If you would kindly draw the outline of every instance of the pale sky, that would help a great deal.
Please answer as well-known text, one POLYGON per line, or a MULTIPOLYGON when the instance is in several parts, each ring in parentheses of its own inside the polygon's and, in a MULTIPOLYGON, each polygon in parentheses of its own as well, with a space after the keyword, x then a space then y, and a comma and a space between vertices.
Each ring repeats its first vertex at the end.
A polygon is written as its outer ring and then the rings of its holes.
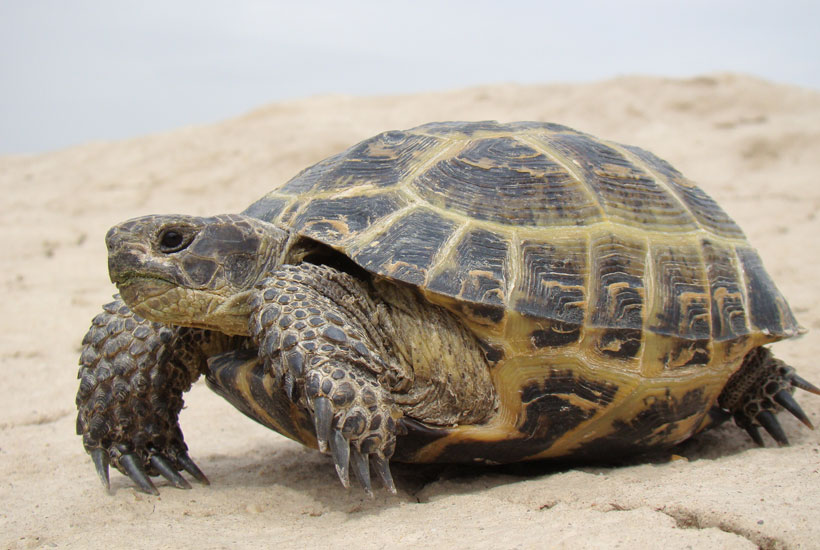
POLYGON ((591 81, 627 74, 686 76, 718 71, 746 72, 768 79, 820 90, 820 1, 623 0, 415 1, 365 0, 312 1, 212 0, 0 0, 0 154, 40 152, 92 141, 119 139, 232 117, 274 101, 330 93, 369 95, 450 89, 497 82, 541 83, 591 81))

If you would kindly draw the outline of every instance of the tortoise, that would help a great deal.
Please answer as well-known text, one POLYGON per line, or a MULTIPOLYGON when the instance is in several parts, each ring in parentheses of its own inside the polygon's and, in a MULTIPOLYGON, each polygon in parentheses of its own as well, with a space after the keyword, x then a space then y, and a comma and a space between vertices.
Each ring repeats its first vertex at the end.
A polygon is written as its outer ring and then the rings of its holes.
POLYGON ((789 441, 774 414, 785 408, 810 428, 812 423, 793 398, 795 388, 820 393, 764 346, 803 332, 742 231, 712 199, 668 163, 641 148, 609 142, 555 123, 442 122, 380 134, 306 169, 238 214, 199 217, 174 215, 140 217, 115 226, 106 234, 110 276, 120 292, 91 323, 80 358, 77 429, 104 485, 109 488, 109 464, 130 477, 142 491, 158 494, 150 476, 162 475, 175 487, 190 488, 181 471, 206 484, 208 480, 189 456, 178 421, 183 393, 203 374, 209 386, 252 419, 296 441, 331 455, 342 484, 348 488, 351 469, 371 496, 371 468, 395 494, 388 461, 498 464, 538 459, 599 460, 671 447, 732 417, 761 446, 760 426, 781 446, 789 441))

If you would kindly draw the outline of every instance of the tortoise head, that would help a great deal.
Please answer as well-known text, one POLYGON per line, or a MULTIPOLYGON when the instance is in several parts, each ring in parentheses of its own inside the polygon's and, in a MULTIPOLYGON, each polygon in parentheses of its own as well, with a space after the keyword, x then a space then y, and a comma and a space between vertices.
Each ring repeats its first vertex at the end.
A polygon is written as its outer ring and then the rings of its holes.
POLYGON ((206 217, 169 215, 164 216, 148 216, 129 220, 110 229, 106 237, 109 256, 109 271, 111 279, 117 286, 123 299, 134 312, 150 320, 175 325, 213 329, 229 334, 248 334, 249 298, 254 285, 269 271, 281 264, 289 233, 269 223, 242 215, 225 215, 206 217))

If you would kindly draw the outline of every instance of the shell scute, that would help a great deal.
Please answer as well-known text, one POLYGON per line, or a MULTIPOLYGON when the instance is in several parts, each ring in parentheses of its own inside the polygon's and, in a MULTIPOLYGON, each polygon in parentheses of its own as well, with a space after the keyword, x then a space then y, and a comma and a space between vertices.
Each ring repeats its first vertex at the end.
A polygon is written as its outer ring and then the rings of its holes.
POLYGON ((351 197, 342 197, 318 198, 306 204, 296 215, 292 223, 302 228, 303 234, 324 243, 336 245, 368 228, 378 221, 407 205, 407 199, 395 192, 351 197))
POLYGON ((534 320, 534 329, 530 334, 530 340, 533 348, 568 345, 579 340, 586 315, 587 304, 588 244, 587 239, 566 239, 559 241, 547 241, 525 240, 520 243, 521 265, 521 275, 519 283, 513 292, 513 310, 534 320))
POLYGON ((608 218, 623 224, 673 232, 696 230, 697 226, 692 217, 675 198, 670 195, 648 172, 632 162, 614 147, 594 139, 590 136, 575 134, 557 134, 550 139, 550 145, 568 157, 582 172, 587 186, 596 197, 608 218))
POLYGON ((740 261, 746 282, 746 292, 748 303, 748 313, 752 324, 758 330, 774 336, 783 335, 795 335, 799 333, 800 329, 787 303, 763 267, 761 259, 755 250, 750 247, 737 247, 736 251, 740 261))
POLYGON ((498 234, 479 228, 473 228, 465 233, 453 247, 448 257, 440 259, 438 270, 430 275, 426 288, 440 294, 456 297, 458 301, 467 302, 471 315, 478 320, 485 319, 491 323, 498 323, 503 319, 506 302, 506 282, 510 272, 509 259, 509 241, 498 234))
POLYGON ((591 242, 592 249, 591 254, 593 261, 591 282, 592 292, 598 298, 589 320, 590 326, 629 329, 642 329, 644 322, 643 318, 646 293, 644 280, 647 255, 647 246, 645 240, 630 240, 614 235, 600 235, 591 242))
POLYGON ((642 161, 668 185, 673 192, 684 204, 700 225, 719 235, 730 238, 744 238, 743 232, 718 204, 701 189, 688 180, 667 162, 645 150, 634 146, 623 146, 642 161))
POLYGON ((535 226, 561 225, 572 217, 584 224, 600 220, 600 211, 582 185, 565 167, 530 145, 512 137, 496 137, 473 140, 456 154, 441 159, 411 181, 410 185, 416 194, 427 202, 474 219, 514 226, 528 225, 535 226))
POLYGON ((625 360, 637 357, 643 343, 643 331, 646 300, 645 271, 648 254, 647 244, 644 239, 628 239, 613 235, 599 235, 591 241, 591 256, 593 260, 591 271, 590 292, 595 301, 591 311, 588 326, 598 328, 593 339, 596 352, 605 357, 625 360))
POLYGON ((711 300, 712 337, 717 341, 733 340, 750 332, 747 319, 742 279, 735 258, 734 248, 722 246, 709 239, 702 239, 702 247, 711 300))
POLYGON ((449 220, 430 210, 419 208, 394 221, 379 233, 371 236, 369 241, 356 244, 362 248, 351 250, 351 256, 361 267, 384 276, 419 286, 423 284, 434 258, 451 236, 456 226, 455 222, 449 220))
POLYGON ((325 192, 349 192, 359 186, 365 189, 382 188, 398 184, 408 176, 409 171, 415 168, 419 159, 424 157, 425 153, 442 145, 444 141, 435 137, 402 132, 385 132, 351 147, 346 151, 306 169, 282 187, 281 192, 294 195, 314 194, 325 192))
POLYGON ((243 211, 243 214, 270 222, 279 218, 280 215, 291 202, 291 198, 282 197, 271 193, 251 205, 243 211))
POLYGON ((651 249, 653 268, 656 285, 655 308, 650 319, 650 327, 659 334, 675 336, 689 340, 701 340, 711 338, 710 308, 710 297, 707 290, 705 274, 699 250, 692 246, 678 244, 673 247, 666 244, 655 244, 651 249))

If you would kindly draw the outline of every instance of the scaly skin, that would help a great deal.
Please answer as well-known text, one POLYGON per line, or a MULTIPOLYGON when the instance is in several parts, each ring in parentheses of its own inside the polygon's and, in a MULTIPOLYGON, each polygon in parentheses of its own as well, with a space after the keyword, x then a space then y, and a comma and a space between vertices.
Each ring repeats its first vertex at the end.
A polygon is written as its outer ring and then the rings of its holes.
POLYGON ((130 476, 147 492, 157 493, 147 475, 163 475, 178 487, 191 487, 176 472, 184 469, 201 481, 208 482, 189 457, 178 422, 178 415, 183 405, 182 393, 188 390, 206 367, 206 355, 234 343, 223 335, 197 329, 172 327, 149 321, 133 313, 118 295, 94 320, 84 339, 78 376, 80 384, 76 399, 78 409, 77 432, 83 436, 84 447, 93 457, 102 481, 108 487, 108 463, 130 476))
POLYGON ((747 355, 741 367, 730 379, 719 398, 718 405, 731 414, 737 425, 744 429, 759 446, 763 446, 764 442, 759 432, 759 427, 763 427, 779 445, 789 445, 788 438, 775 416, 778 411, 786 409, 812 430, 813 424, 793 398, 792 393, 798 388, 820 395, 820 390, 797 375, 794 369, 772 355, 768 348, 758 347, 747 355))
POLYGON ((401 415, 390 394, 386 379, 397 379, 379 344, 378 328, 367 320, 377 310, 352 277, 329 267, 310 264, 284 266, 258 284, 258 292, 251 301, 252 309, 250 324, 251 334, 267 367, 284 387, 289 397, 312 412, 320 451, 326 451, 329 444, 341 483, 348 488, 350 464, 368 494, 371 494, 370 464, 372 460, 386 487, 396 493, 387 465, 395 449, 397 422, 401 415))

